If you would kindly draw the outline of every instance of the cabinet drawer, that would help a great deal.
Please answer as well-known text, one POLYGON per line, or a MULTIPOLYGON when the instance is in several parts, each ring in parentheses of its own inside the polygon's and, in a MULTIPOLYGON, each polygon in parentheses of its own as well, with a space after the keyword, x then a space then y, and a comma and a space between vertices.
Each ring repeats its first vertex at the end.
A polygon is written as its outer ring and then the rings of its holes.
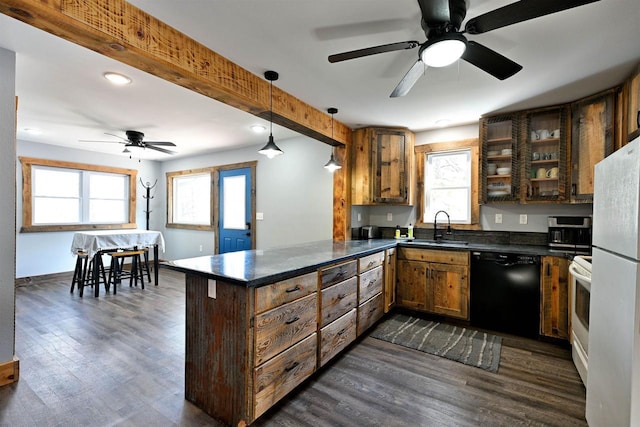
POLYGON ((314 293, 300 299, 263 313, 255 317, 255 365, 259 365, 317 330, 317 294, 314 293))
POLYGON ((379 319, 383 316, 383 304, 384 300, 381 292, 373 298, 358 307, 357 332, 358 337, 379 319))
POLYGON ((320 355, 319 366, 323 366, 328 361, 345 348, 349 344, 355 340, 356 336, 356 328, 357 310, 354 308, 348 313, 324 327, 320 331, 320 355))
POLYGON ((358 263, 358 272, 361 273, 372 269, 383 264, 384 262, 384 252, 381 252, 359 258, 358 263))
POLYGON ((429 249, 407 248, 402 247, 398 249, 398 259, 422 261, 451 264, 469 265, 469 251, 438 250, 429 249))
POLYGON ((336 283, 343 281, 356 275, 357 273, 357 260, 354 260, 324 268, 319 271, 322 289, 336 283))
POLYGON ((345 281, 336 284, 321 290, 321 327, 333 321, 357 306, 357 277, 353 277, 345 281))
POLYGON ((359 304, 369 299, 378 293, 382 292, 383 288, 383 267, 379 266, 360 275, 359 278, 359 304))
POLYGON ((255 297, 256 315, 270 309, 295 300, 316 291, 317 287, 317 273, 313 272, 305 275, 292 278, 269 285, 263 286, 255 289, 255 297))
POLYGON ((254 419, 258 417, 289 392, 314 372, 316 364, 317 342, 317 334, 315 333, 254 370, 255 403, 254 408, 254 419))

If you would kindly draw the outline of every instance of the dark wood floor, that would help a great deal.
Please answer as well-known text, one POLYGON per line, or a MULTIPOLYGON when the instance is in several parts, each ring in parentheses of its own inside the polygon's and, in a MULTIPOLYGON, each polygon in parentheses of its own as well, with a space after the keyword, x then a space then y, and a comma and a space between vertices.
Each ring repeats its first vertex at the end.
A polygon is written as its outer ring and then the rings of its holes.
MULTIPOLYGON (((38 279, 17 289, 16 312, 16 352, 20 360, 20 379, 18 383, 0 388, 0 426, 217 426, 217 422, 184 399, 184 279, 181 273, 160 269, 160 287, 149 286, 144 290, 123 286, 116 295, 79 297, 69 293, 70 274, 61 274, 38 279)), ((257 421, 262 426, 584 426, 585 390, 565 348, 526 339, 505 337, 499 371, 495 374, 365 336, 257 421)))

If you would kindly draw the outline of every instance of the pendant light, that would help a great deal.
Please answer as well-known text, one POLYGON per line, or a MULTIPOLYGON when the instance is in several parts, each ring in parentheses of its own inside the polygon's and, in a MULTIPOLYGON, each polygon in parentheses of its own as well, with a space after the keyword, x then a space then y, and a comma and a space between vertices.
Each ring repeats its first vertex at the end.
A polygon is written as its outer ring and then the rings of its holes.
MULTIPOLYGON (((336 170, 342 168, 341 164, 335 160, 333 150, 333 146, 331 154, 330 159, 323 167, 328 170, 332 173, 336 170)), ((334 138, 334 119, 333 115, 338 112, 338 108, 331 107, 327 110, 330 115, 331 113, 332 139, 334 138)))
POLYGON ((272 133, 273 111, 273 94, 272 96, 273 81, 277 80, 279 76, 277 72, 273 71, 266 71, 264 74, 265 78, 271 82, 270 85, 270 133, 267 144, 261 149, 257 152, 264 155, 271 159, 284 153, 275 143, 272 133))

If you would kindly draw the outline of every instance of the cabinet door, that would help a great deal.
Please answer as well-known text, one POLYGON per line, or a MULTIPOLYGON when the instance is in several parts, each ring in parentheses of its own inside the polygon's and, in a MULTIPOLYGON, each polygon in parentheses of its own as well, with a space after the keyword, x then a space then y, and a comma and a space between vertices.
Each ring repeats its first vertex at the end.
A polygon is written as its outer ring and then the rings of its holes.
POLYGON ((541 288, 542 297, 541 304, 541 334, 546 336, 567 339, 569 335, 569 321, 568 274, 569 260, 559 257, 544 256, 541 260, 541 288))
POLYGON ((634 74, 627 82, 627 138, 628 142, 640 135, 640 68, 634 74))
POLYGON ((373 151, 374 169, 375 173, 373 194, 375 203, 408 203, 409 179, 407 172, 408 171, 407 156, 407 144, 405 132, 385 130, 379 130, 374 134, 373 151))
POLYGON ((480 122, 481 150, 480 175, 481 195, 480 199, 484 203, 509 202, 517 200, 519 196, 519 181, 517 132, 518 116, 514 114, 483 118, 480 122))
POLYGON ((520 191, 527 202, 557 202, 565 199, 567 185, 568 135, 570 131, 569 124, 569 106, 562 106, 530 111, 525 116, 524 132, 522 139, 524 147, 521 151, 523 158, 523 184, 520 191))
POLYGON ((390 249, 386 250, 385 265, 384 301, 384 312, 386 313, 396 304, 396 251, 394 247, 390 249))
POLYGON ((460 265, 438 264, 429 264, 428 274, 427 299, 427 306, 429 311, 435 313, 462 319, 468 319, 469 297, 469 280, 468 267, 460 265))
POLYGON ((415 261, 400 260, 397 265, 397 302, 399 306, 421 311, 426 311, 427 307, 427 263, 415 261))
POLYGON ((572 133, 571 156, 571 199, 576 202, 583 201, 592 203, 594 187, 594 165, 613 152, 614 96, 614 91, 608 91, 576 103, 572 104, 572 133))

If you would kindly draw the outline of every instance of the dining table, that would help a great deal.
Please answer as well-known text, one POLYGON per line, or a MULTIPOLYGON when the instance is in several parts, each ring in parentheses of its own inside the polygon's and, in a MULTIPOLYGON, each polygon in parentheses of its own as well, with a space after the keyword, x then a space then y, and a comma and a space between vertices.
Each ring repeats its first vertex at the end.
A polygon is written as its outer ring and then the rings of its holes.
MULTIPOLYGON (((119 229, 117 230, 101 230, 79 231, 74 233, 71 248, 73 254, 83 253, 87 255, 89 259, 93 259, 97 256, 101 257, 104 252, 120 249, 139 248, 153 247, 153 260, 154 284, 158 286, 159 249, 164 252, 165 243, 161 232, 152 230, 126 229, 119 229)), ((99 297, 98 275, 99 277, 98 262, 93 263, 92 277, 95 284, 94 289, 94 296, 99 297)))

